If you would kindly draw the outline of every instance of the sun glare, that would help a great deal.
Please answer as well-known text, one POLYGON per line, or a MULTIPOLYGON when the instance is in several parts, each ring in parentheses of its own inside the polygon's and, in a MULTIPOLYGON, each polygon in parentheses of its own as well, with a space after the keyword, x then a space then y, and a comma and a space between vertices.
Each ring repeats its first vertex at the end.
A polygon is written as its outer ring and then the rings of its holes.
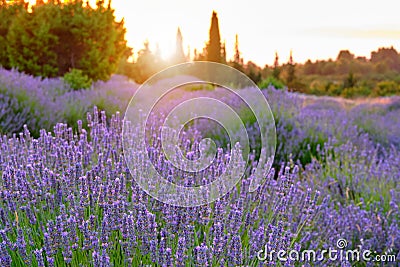
MULTIPOLYGON (((152 51, 166 60, 173 56, 175 52, 175 44, 176 30, 180 26, 183 37, 183 46, 185 54, 193 57, 194 49, 201 52, 208 37, 208 32, 210 24, 210 15, 215 9, 218 13, 221 35, 221 41, 226 42, 226 51, 227 59, 233 59, 235 35, 239 36, 240 50, 245 61, 251 60, 261 66, 273 64, 276 50, 285 61, 289 56, 289 52, 293 50, 294 60, 300 63, 308 60, 335 58, 341 49, 349 49, 357 55, 369 57, 370 52, 380 47, 386 47, 395 46, 398 50, 400 41, 398 15, 395 10, 400 8, 399 4, 389 0, 383 0, 382 4, 374 6, 370 3, 363 3, 341 0, 326 5, 314 0, 307 3, 287 2, 279 2, 267 3, 263 1, 255 1, 251 4, 246 4, 241 1, 232 1, 222 0, 217 2, 209 0, 199 1, 190 1, 174 0, 168 1, 150 0, 137 2, 132 1, 112 0, 111 4, 118 20, 124 19, 127 31, 126 36, 129 46, 133 48, 134 59, 143 47, 143 43, 148 40, 152 51), (398 8, 385 9, 389 4, 398 8), (340 19, 335 15, 340 13, 340 19)), ((88 0, 91 6, 96 6, 96 0, 88 0)), ((28 0, 30 4, 34 4, 36 0, 28 0)), ((111 0, 104 0, 106 6, 111 0)))
MULTIPOLYGON (((184 51, 187 55, 189 44, 192 56, 195 49, 201 52, 208 37, 211 13, 214 9, 218 12, 221 36, 221 41, 226 41, 226 51, 228 60, 233 58, 235 35, 239 36, 240 49, 245 60, 251 60, 261 66, 265 64, 273 64, 276 50, 280 54, 281 58, 287 60, 292 49, 295 62, 304 62, 308 59, 322 59, 335 58, 340 50, 345 47, 353 51, 356 55, 369 56, 369 52, 383 46, 389 47, 399 43, 400 35, 377 34, 377 36, 365 35, 373 28, 381 31, 400 28, 396 8, 386 10, 383 3, 369 10, 370 3, 358 4, 342 0, 328 5, 322 4, 315 0, 311 0, 310 3, 282 2, 273 2, 255 1, 251 4, 247 4, 241 1, 187 1, 177 0, 165 1, 149 0, 138 3, 119 0, 111 1, 118 19, 124 17, 127 30, 127 37, 128 43, 136 53, 143 48, 143 42, 148 39, 153 50, 158 44, 162 57, 166 59, 174 53, 176 32, 177 28, 181 27, 184 51), (335 26, 343 31, 336 34, 329 34, 335 26), (349 29, 360 29, 360 34, 349 34, 349 29), (346 10, 345 5, 351 5, 346 10), (377 16, 378 13, 385 16, 377 16), (336 16, 340 13, 341 17, 336 16)), ((383 0, 389 3, 391 0, 383 0)))

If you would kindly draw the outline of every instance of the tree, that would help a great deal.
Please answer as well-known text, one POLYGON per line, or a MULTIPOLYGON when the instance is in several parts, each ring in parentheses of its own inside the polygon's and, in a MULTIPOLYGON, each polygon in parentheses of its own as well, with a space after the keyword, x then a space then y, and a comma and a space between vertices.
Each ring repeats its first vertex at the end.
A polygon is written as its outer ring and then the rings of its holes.
POLYGON ((119 74, 126 76, 130 78, 134 79, 134 65, 132 61, 133 52, 133 48, 127 48, 123 55, 122 56, 117 69, 116 73, 119 74))
POLYGON ((343 85, 343 89, 350 88, 352 88, 356 86, 357 81, 353 73, 353 72, 350 71, 347 76, 344 80, 343 85))
POLYGON ((200 52, 196 49, 194 49, 194 59, 192 60, 197 61, 206 61, 207 59, 207 43, 205 47, 204 47, 202 52, 200 52))
POLYGON ((27 4, 22 1, 15 1, 11 3, 11 4, 4 0, 0 1, 0 64, 3 68, 10 69, 11 67, 8 54, 8 42, 7 37, 9 30, 14 18, 18 16, 19 13, 27 10, 27 4))
POLYGON ((288 63, 287 77, 286 82, 288 86, 292 86, 296 78, 295 75, 295 65, 293 59, 292 51, 290 51, 290 55, 288 63))
POLYGON ((235 50, 233 61, 231 62, 231 66, 236 69, 243 72, 244 70, 243 62, 243 58, 241 57, 241 53, 239 49, 239 45, 238 34, 236 34, 235 39, 234 52, 235 50))
POLYGON ((256 64, 251 61, 248 61, 245 67, 245 74, 256 84, 258 84, 261 80, 261 71, 260 67, 256 65, 256 64))
POLYGON ((371 62, 376 66, 379 68, 384 69, 389 69, 397 71, 400 71, 400 56, 396 50, 392 47, 388 48, 380 48, 376 51, 371 52, 371 62))
POLYGON ((221 47, 221 63, 226 64, 226 41, 224 41, 221 47))
POLYGON ((239 50, 239 46, 238 35, 237 33, 235 36, 235 46, 234 48, 235 52, 234 57, 234 61, 232 61, 238 64, 241 64, 243 61, 242 57, 241 59, 241 54, 239 50))
POLYGON ((350 51, 348 50, 341 50, 338 55, 337 57, 336 64, 336 73, 343 75, 353 71, 354 66, 353 61, 355 64, 355 58, 354 54, 350 53, 350 51))
POLYGON ((117 22, 115 21, 114 10, 109 7, 105 8, 101 2, 96 3, 98 8, 94 9, 89 6, 83 6, 81 0, 73 3, 66 5, 72 9, 68 10, 63 8, 62 18, 63 24, 67 25, 66 34, 71 33, 73 38, 68 42, 65 42, 69 46, 64 48, 68 51, 62 58, 70 59, 67 66, 71 68, 75 68, 82 69, 84 73, 94 80, 107 80, 113 72, 117 69, 120 59, 127 49, 125 37, 126 30, 124 26, 124 20, 117 22))
POLYGON ((312 63, 310 59, 308 59, 305 63, 303 67, 303 74, 306 75, 310 75, 317 74, 318 71, 317 64, 312 63))
POLYGON ((52 31, 54 19, 59 17, 59 10, 55 8, 53 4, 49 3, 34 7, 31 14, 26 10, 20 13, 13 21, 7 34, 8 46, 7 50, 11 67, 15 67, 22 71, 36 76, 53 77, 57 76, 58 72, 56 47, 59 40, 57 36, 52 31))
POLYGON ((344 60, 345 60, 349 61, 354 60, 355 56, 348 50, 341 50, 338 55, 337 57, 337 61, 344 60))
POLYGON ((274 78, 279 80, 280 72, 279 61, 279 57, 277 52, 275 52, 275 57, 274 66, 273 70, 272 75, 274 78))
POLYGON ((217 14, 215 11, 213 11, 211 20, 211 24, 209 32, 209 41, 206 47, 206 56, 208 61, 216 62, 220 63, 222 62, 221 47, 221 40, 220 36, 218 19, 217 14))
POLYGON ((122 56, 126 51, 124 20, 116 23, 114 13, 110 6, 106 7, 99 1, 95 9, 88 5, 84 5, 82 1, 75 1, 64 3, 58 3, 54 1, 50 1, 33 6, 32 12, 21 12, 14 20, 7 35, 9 46, 8 52, 11 66, 33 75, 47 77, 61 76, 73 69, 80 69, 83 74, 94 80, 107 80, 113 72, 115 72, 122 56))
POLYGON ((134 69, 135 75, 134 79, 137 83, 141 83, 145 82, 148 78, 162 69, 164 65, 160 57, 158 57, 150 50, 149 46, 149 42, 146 40, 144 43, 144 48, 139 51, 138 56, 137 62, 134 65, 134 69))
POLYGON ((172 61, 176 64, 185 62, 186 61, 186 57, 184 53, 183 46, 183 39, 180 28, 178 27, 177 31, 176 40, 176 48, 174 56, 172 61))

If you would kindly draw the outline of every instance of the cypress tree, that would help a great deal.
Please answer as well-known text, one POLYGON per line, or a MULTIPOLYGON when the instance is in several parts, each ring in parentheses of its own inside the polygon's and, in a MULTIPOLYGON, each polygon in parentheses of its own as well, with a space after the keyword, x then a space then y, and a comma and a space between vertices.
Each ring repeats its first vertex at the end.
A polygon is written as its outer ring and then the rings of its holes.
POLYGON ((243 65, 243 59, 241 58, 241 54, 239 50, 239 46, 238 35, 237 33, 235 36, 235 45, 234 49, 235 51, 234 58, 234 62, 238 64, 243 65))
POLYGON ((234 51, 235 51, 234 55, 233 62, 231 62, 231 66, 240 71, 244 72, 244 64, 242 56, 241 58, 241 53, 239 49, 239 45, 238 34, 236 34, 235 39, 234 51))
POLYGON ((222 62, 221 47, 221 40, 220 36, 218 19, 217 14, 215 11, 213 11, 211 20, 211 24, 209 32, 209 41, 206 49, 207 55, 207 60, 210 61, 221 63, 222 62))
POLYGON ((173 63, 182 63, 186 61, 186 59, 183 48, 183 39, 180 28, 178 27, 177 31, 176 40, 176 48, 173 60, 173 63))

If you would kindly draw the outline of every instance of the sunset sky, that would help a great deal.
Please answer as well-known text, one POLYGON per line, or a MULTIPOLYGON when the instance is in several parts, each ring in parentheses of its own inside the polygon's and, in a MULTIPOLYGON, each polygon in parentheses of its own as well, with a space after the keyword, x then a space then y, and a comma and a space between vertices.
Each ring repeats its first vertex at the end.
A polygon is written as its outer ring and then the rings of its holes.
POLYGON ((235 34, 239 35, 240 49, 245 61, 251 60, 261 66, 273 63, 275 50, 279 53, 281 63, 287 61, 292 48, 295 62, 303 62, 308 60, 335 58, 340 50, 347 49, 359 56, 369 56, 371 51, 383 46, 387 47, 393 46, 400 51, 400 2, 396 0, 371 1, 351 0, 322 1, 318 0, 291 1, 285 0, 274 1, 266 0, 261 1, 225 0, 212 1, 208 0, 197 1, 171 0, 166 1, 152 0, 140 1, 112 0, 118 18, 124 17, 127 29, 127 37, 129 45, 133 47, 135 53, 143 47, 143 40, 148 39, 152 48, 158 43, 163 57, 167 57, 174 51, 177 26, 181 28, 185 49, 190 45, 192 52, 195 47, 201 51, 208 38, 211 16, 213 9, 218 13, 221 39, 226 40, 227 56, 229 60, 233 54, 235 34))

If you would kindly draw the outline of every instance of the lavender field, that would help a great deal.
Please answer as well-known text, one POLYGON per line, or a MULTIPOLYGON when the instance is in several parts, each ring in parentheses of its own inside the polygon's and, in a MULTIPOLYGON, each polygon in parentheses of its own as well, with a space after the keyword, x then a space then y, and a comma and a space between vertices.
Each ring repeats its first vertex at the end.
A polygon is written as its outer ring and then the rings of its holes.
MULTIPOLYGON (((277 137, 276 157, 272 169, 263 173, 268 181, 251 194, 247 188, 254 177, 253 167, 258 159, 258 128, 252 117, 242 110, 241 116, 247 119, 246 128, 254 138, 250 142, 254 151, 249 158, 247 174, 231 192, 212 204, 187 208, 164 204, 147 195, 136 183, 125 163, 122 145, 123 113, 138 86, 122 76, 113 76, 109 82, 97 82, 88 90, 73 90, 60 79, 45 79, 35 78, 17 72, 0 69, 0 230, 0 266, 296 266, 399 266, 400 254, 400 97, 377 98, 373 101, 346 101, 336 98, 305 96, 270 87, 262 91, 270 105, 275 118, 277 137), (338 248, 338 240, 346 240, 345 250, 371 250, 370 261, 333 260, 321 254, 324 249, 338 248), (278 250, 315 251, 317 260, 280 260, 260 257, 262 250, 278 250), (377 260, 376 255, 394 255, 391 261, 377 260)), ((182 138, 184 151, 188 157, 197 154, 200 140, 206 135, 213 137, 220 148, 208 173, 218 177, 225 169, 230 158, 223 132, 200 120, 187 128, 182 138)), ((161 153, 157 127, 151 127, 149 149, 157 169, 167 177, 171 172, 167 160, 161 153)), ((182 99, 202 95, 216 98, 220 92, 219 88, 203 90, 183 90, 182 99)), ((192 184, 190 175, 182 173, 180 177, 188 185, 192 184)), ((225 101, 240 110, 239 103, 233 98, 225 101)), ((201 184, 205 177, 197 177, 201 184)), ((129 142, 136 143, 134 136, 129 142)))

